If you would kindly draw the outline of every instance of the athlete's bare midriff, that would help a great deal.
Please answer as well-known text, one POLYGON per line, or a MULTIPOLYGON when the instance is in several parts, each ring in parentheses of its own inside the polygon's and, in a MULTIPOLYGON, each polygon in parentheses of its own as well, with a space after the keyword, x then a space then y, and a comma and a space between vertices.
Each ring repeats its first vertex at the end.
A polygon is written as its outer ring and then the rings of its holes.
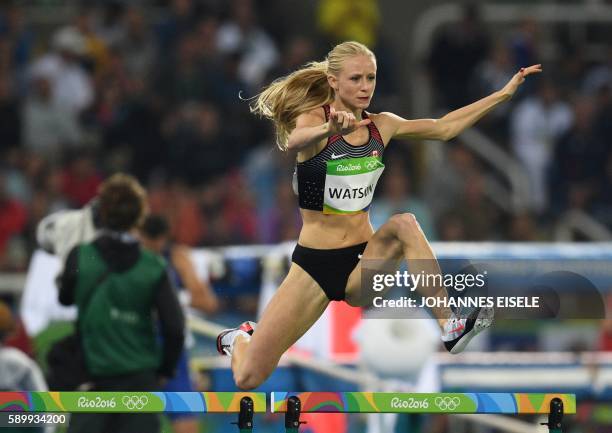
POLYGON ((303 221, 303 226, 298 241, 299 244, 305 247, 320 249, 332 249, 348 247, 368 241, 373 236, 374 231, 370 223, 368 213, 365 212, 353 215, 328 215, 318 211, 300 209, 303 221))

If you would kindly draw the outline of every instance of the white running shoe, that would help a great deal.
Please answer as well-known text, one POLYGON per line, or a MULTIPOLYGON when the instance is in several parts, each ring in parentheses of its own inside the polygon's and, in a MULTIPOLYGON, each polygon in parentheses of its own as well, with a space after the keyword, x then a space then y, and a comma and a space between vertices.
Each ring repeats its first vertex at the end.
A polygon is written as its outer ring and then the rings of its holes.
POLYGON ((472 338, 492 325, 494 318, 494 308, 477 308, 466 318, 459 318, 454 313, 445 325, 443 334, 441 338, 447 350, 453 354, 457 354, 463 351, 472 338))
POLYGON ((252 335, 256 327, 256 323, 251 321, 247 321, 242 323, 239 327, 235 328, 226 329, 221 332, 217 337, 216 343, 218 352, 222 355, 229 356, 231 357, 233 352, 234 343, 237 336, 242 335, 248 337, 252 335))

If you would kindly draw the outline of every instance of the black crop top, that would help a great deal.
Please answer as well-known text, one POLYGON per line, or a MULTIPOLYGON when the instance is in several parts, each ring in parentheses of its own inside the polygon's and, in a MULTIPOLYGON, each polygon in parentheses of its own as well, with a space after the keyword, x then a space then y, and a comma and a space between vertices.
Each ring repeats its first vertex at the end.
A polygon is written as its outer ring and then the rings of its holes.
MULTIPOLYGON (((328 138, 326 146, 317 155, 303 162, 297 162, 293 182, 294 190, 298 195, 300 208, 325 212, 347 214, 366 211, 368 207, 378 179, 384 166, 381 162, 385 147, 378 129, 373 121, 367 126, 369 133, 369 139, 364 145, 354 146, 346 142, 342 135, 334 135, 328 138), (355 200, 364 202, 364 197, 370 197, 366 207, 362 209, 341 210, 331 207, 326 202, 326 180, 328 191, 328 201, 333 201, 335 193, 340 199, 343 195, 346 200, 355 200), (361 169, 366 170, 366 166, 378 172, 369 181, 363 180, 363 185, 357 185, 353 188, 346 184, 343 188, 338 187, 332 178, 345 179, 347 183, 348 179, 341 176, 352 176, 351 185, 358 179, 352 173, 363 176, 361 169), (338 176, 332 174, 331 169, 338 170, 338 176)), ((329 118, 330 106, 323 106, 326 122, 329 118)), ((362 115, 364 119, 369 118, 365 110, 362 115)))

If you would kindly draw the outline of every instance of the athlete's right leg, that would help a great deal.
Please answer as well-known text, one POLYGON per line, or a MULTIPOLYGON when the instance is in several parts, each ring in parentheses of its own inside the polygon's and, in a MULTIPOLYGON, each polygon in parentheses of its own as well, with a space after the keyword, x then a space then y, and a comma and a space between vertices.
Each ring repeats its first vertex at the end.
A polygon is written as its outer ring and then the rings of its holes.
POLYGON ((285 351, 292 345, 312 326, 325 310, 329 302, 327 297, 319 285, 298 265, 292 263, 289 273, 272 298, 263 313, 252 336, 239 335, 234 342, 232 353, 232 369, 236 385, 240 388, 246 390, 255 388, 265 381, 274 370, 285 351))

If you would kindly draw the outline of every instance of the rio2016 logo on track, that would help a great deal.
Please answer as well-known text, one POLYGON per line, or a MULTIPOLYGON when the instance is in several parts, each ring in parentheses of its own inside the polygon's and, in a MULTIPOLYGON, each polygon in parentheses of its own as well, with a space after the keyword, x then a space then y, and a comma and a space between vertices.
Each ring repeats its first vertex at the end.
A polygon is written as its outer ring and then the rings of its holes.
POLYGON ((141 410, 147 405, 148 401, 148 397, 144 395, 140 396, 135 395, 131 396, 125 396, 122 397, 122 402, 125 407, 131 410, 141 410))
POLYGON ((444 397, 436 397, 434 401, 435 405, 442 411, 452 411, 456 410, 459 406, 461 401, 459 397, 452 397, 446 396, 444 397))

